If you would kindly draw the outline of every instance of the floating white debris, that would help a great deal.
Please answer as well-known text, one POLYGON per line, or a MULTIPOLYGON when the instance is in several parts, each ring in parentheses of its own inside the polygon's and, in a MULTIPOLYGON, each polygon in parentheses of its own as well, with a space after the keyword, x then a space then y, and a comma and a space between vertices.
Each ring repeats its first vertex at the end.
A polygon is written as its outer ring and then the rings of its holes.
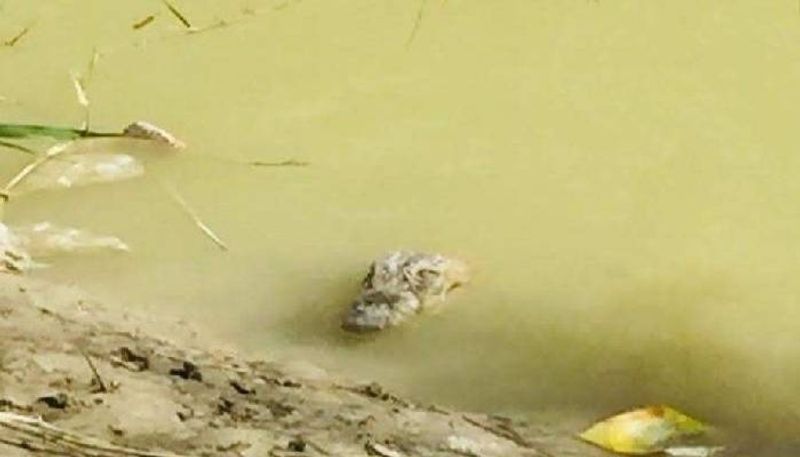
POLYGON ((123 136, 131 138, 145 139, 164 143, 174 148, 179 149, 185 148, 185 143, 178 139, 173 135, 164 129, 145 121, 135 121, 126 127, 123 132, 123 136))
POLYGON ((35 224, 11 228, 13 235, 18 245, 26 252, 34 257, 43 256, 49 256, 66 253, 81 253, 105 250, 122 251, 126 252, 130 250, 129 246, 117 237, 106 235, 100 235, 84 230, 68 227, 57 226, 49 222, 43 222, 35 224))
POLYGON ((43 189, 50 189, 67 188, 132 179, 143 175, 145 170, 141 162, 129 155, 116 153, 85 152, 63 154, 59 158, 43 163, 32 172, 28 176, 18 187, 21 192, 43 189))
POLYGON ((721 446, 686 446, 684 447, 671 447, 664 449, 664 453, 673 457, 709 457, 724 451, 725 448, 721 446))

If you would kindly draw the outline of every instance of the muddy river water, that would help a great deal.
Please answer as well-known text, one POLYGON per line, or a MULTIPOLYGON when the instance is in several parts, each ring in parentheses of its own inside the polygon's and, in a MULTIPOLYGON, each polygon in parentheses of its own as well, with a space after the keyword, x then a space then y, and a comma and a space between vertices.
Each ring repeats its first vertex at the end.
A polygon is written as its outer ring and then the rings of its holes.
MULTIPOLYGON (((800 16, 796 2, 587 0, 563 1, 254 0, 174 2, 194 27, 228 24, 188 35, 160 1, 54 0, 1 0, 0 37, 4 42, 29 27, 15 45, 0 47, 0 120, 79 126, 84 116, 73 91, 70 72, 84 72, 95 50, 100 54, 88 85, 92 127, 111 131, 139 118, 167 127, 190 145, 186 150, 148 163, 149 171, 172 183, 231 248, 221 253, 150 179, 57 192, 38 192, 11 201, 4 216, 11 222, 54 221, 118 235, 134 247, 131 254, 56 259, 40 276, 76 284, 119 306, 188 319, 215 336, 253 354, 307 360, 353 377, 377 379, 408 395, 456 407, 534 415, 542 411, 580 411, 591 417, 642 404, 667 403, 713 423, 785 437, 800 429, 800 145, 800 16), (343 336, 337 324, 371 258, 398 248, 438 251, 468 260, 474 271, 472 284, 456 292, 446 310, 372 339, 343 336), (306 167, 252 167, 241 162, 307 161, 306 167), (131 27, 151 15, 155 18, 141 29, 131 27)), ((0 170, 7 179, 26 161, 24 156, 4 151, 0 170)))

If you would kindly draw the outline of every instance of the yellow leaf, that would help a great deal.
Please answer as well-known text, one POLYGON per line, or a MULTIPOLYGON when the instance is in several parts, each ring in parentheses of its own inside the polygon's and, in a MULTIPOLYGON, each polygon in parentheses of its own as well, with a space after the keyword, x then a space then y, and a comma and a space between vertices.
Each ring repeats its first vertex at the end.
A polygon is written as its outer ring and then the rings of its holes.
POLYGON ((706 428, 704 424, 683 414, 672 408, 665 406, 651 406, 622 413, 609 418, 597 423, 579 435, 582 439, 605 449, 624 454, 640 455, 661 452, 672 442, 677 438, 702 433, 706 428))

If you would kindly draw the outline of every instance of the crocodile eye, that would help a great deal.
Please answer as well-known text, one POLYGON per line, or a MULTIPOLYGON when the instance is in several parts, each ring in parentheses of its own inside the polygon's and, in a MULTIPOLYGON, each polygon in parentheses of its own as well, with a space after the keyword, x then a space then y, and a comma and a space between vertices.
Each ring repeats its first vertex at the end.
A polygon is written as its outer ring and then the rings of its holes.
POLYGON ((417 276, 423 279, 435 278, 441 275, 441 273, 439 270, 429 269, 421 269, 417 272, 417 276))

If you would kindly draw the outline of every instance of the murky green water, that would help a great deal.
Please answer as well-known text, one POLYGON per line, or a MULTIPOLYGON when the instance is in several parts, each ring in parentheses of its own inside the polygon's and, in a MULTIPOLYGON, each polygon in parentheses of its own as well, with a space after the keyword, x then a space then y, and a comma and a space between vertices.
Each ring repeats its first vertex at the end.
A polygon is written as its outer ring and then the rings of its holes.
MULTIPOLYGON (((800 427, 800 243, 800 136, 800 17, 796 2, 624 1, 428 1, 414 40, 408 46, 420 2, 350 0, 178 2, 196 26, 243 19, 236 25, 187 36, 159 2, 0 0, 0 37, 5 41, 27 25, 31 31, 12 48, 0 48, 0 119, 7 121, 80 125, 82 117, 68 73, 84 69, 95 47, 102 55, 89 86, 94 127, 114 130, 139 117, 163 125, 191 144, 186 152, 150 164, 151 171, 173 182, 232 249, 223 254, 207 241, 151 180, 21 197, 6 209, 12 223, 48 219, 120 235, 136 249, 132 255, 59 260, 45 275, 81 285, 124 306, 190 318, 235 345, 274 357, 300 357, 355 377, 376 378, 413 396, 459 407, 532 414, 543 409, 582 410, 601 415, 641 403, 668 403, 715 423, 755 428, 775 435, 790 435, 800 427), (446 311, 370 341, 344 339, 336 326, 370 258, 403 247, 456 254, 474 265, 474 283, 457 293, 446 311), (309 161, 307 168, 253 168, 216 160, 309 161), (152 13, 156 21, 136 32, 130 26, 152 13)), ((10 176, 25 158, 6 156, 2 172, 10 176)))

